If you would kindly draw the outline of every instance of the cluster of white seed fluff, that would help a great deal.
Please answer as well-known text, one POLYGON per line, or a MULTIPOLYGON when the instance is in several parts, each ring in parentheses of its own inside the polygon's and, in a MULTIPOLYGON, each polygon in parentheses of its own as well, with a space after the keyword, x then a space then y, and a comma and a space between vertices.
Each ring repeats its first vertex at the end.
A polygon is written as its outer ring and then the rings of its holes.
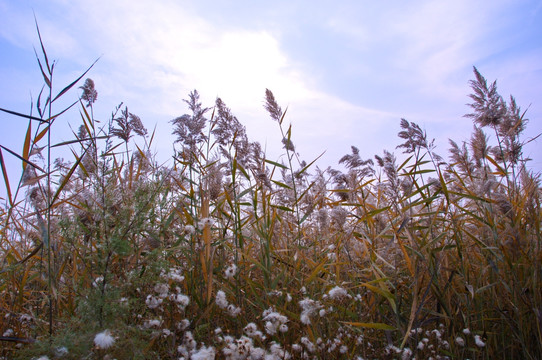
POLYGON ((189 234, 194 234, 195 232, 195 227, 192 225, 185 225, 184 227, 184 231, 189 234))
POLYGON ((237 273, 238 269, 236 265, 232 263, 231 265, 226 268, 224 272, 224 276, 228 279, 232 279, 237 273))
MULTIPOLYGON (((291 349, 295 354, 295 358, 304 359, 319 359, 323 358, 336 359, 357 359, 355 352, 364 341, 363 335, 352 331, 352 329, 340 326, 335 332, 334 335, 326 339, 319 337, 313 340, 308 336, 302 336, 297 343, 292 344, 291 349)), ((371 347, 371 343, 366 343, 366 347, 371 347)))
POLYGON ((234 338, 230 336, 226 336, 222 339, 225 345, 222 350, 222 352, 226 359, 236 360, 240 360, 250 358, 256 358, 261 357, 265 354, 265 350, 258 347, 255 347, 252 339, 246 336, 242 336, 238 339, 234 339, 234 338))
POLYGON ((179 354, 180 354, 182 359, 189 359, 192 353, 196 350, 197 344, 191 332, 190 331, 186 331, 183 336, 181 345, 178 346, 177 350, 179 354))
POLYGON ((190 359, 193 360, 214 360, 216 355, 216 351, 215 351, 214 347, 211 346, 207 347, 203 346, 202 347, 191 354, 190 359))
POLYGON ((471 333, 470 329, 466 328, 462 331, 465 336, 465 339, 464 337, 459 335, 455 338, 455 342, 457 346, 461 347, 465 347, 468 341, 468 337, 473 334, 474 344, 479 348, 483 348, 487 345, 486 344, 480 335, 474 334, 471 333))
MULTIPOLYGON (((162 271, 160 275, 162 282, 158 282, 152 287, 152 291, 145 299, 145 303, 153 317, 143 320, 140 328, 144 330, 151 330, 154 336, 160 336, 166 338, 175 335, 176 330, 164 327, 163 313, 166 309, 184 312, 186 308, 190 303, 190 298, 181 292, 181 288, 176 285, 185 280, 182 271, 179 267, 173 267, 166 271, 162 271)), ((183 342, 179 347, 182 359, 186 355, 186 360, 197 353, 198 359, 212 359, 209 354, 215 353, 213 348, 204 348, 196 349, 196 344, 190 332, 185 331, 190 326, 190 322, 187 318, 177 323, 176 327, 183 335, 183 342)), ((143 318, 144 316, 140 314, 138 318, 143 318)))
POLYGON ((292 297, 290 293, 283 293, 283 291, 277 290, 273 290, 267 293, 267 295, 271 297, 277 297, 279 298, 285 296, 284 298, 287 303, 291 302, 293 298, 292 297))
MULTIPOLYGON (((190 329, 190 320, 186 319, 180 320, 171 330, 163 327, 165 323, 163 319, 166 303, 169 309, 173 308, 184 312, 190 301, 187 295, 182 294, 179 284, 185 279, 179 266, 161 272, 159 281, 151 287, 151 291, 145 299, 146 306, 154 316, 143 320, 144 315, 138 315, 142 320, 141 328, 152 331, 161 337, 178 336, 179 341, 177 351, 180 360, 211 360, 219 357, 229 360, 268 360, 334 358, 348 358, 363 360, 356 350, 362 345, 366 348, 372 348, 371 344, 365 341, 363 335, 341 326, 330 338, 323 337, 301 336, 298 341, 285 348, 279 341, 289 330, 289 319, 272 306, 262 312, 259 325, 255 322, 248 323, 239 337, 224 334, 221 328, 214 329, 215 339, 211 345, 196 341, 190 329)), ((435 329, 426 330, 420 328, 411 330, 411 337, 417 340, 417 348, 413 350, 389 345, 384 350, 384 355, 403 360, 410 360, 418 358, 436 359, 449 359, 442 354, 442 350, 450 350, 450 344, 445 339, 445 326, 441 324, 435 329)), ((352 295, 345 289, 336 285, 322 295, 320 301, 309 298, 307 290, 303 287, 300 292, 306 296, 298 304, 301 309, 300 320, 302 324, 308 325, 336 311, 331 304, 339 306, 342 301, 348 300, 358 302, 364 300, 361 294, 352 295)), ((217 290, 215 298, 216 306, 235 318, 241 312, 240 308, 230 303, 224 290, 217 290)), ((96 351, 105 351, 115 345, 115 340, 110 330, 104 330, 93 337, 96 351)), ((465 347, 470 338, 473 344, 480 348, 485 346, 483 339, 465 329, 461 335, 455 338, 455 346, 465 347)), ((275 289, 266 295, 282 299, 282 301, 292 302, 292 295, 275 289)), ((232 262, 224 271, 225 279, 232 279, 238 272, 237 266, 232 262)))
POLYGON ((94 343, 97 348, 102 349, 107 349, 111 347, 114 344, 115 340, 111 334, 111 330, 106 330, 104 331, 99 333, 95 335, 94 339, 94 343))
POLYGON ((181 289, 176 285, 174 293, 170 293, 169 285, 159 283, 154 286, 154 290, 156 294, 148 294, 145 303, 149 309, 160 309, 165 299, 169 299, 172 303, 176 304, 179 309, 183 310, 187 307, 190 302, 189 297, 181 293, 181 289))
POLYGON ((197 229, 201 231, 207 226, 208 226, 212 227, 216 221, 210 218, 202 218, 198 220, 200 221, 195 222, 195 225, 189 225, 191 224, 184 225, 184 232, 190 235, 195 234, 197 229))
POLYGON ((163 298, 162 298, 149 294, 146 299, 146 305, 151 309, 155 309, 159 307, 162 303, 163 302, 163 298))
POLYGON ((258 327, 255 323, 251 322, 244 327, 243 332, 249 337, 253 339, 265 340, 266 336, 260 331, 258 327))
MULTIPOLYGON (((421 328, 412 329, 410 334, 412 338, 419 339, 416 348, 417 355, 427 359, 438 360, 444 360, 449 359, 449 356, 443 355, 450 351, 451 345, 446 339, 446 329, 444 324, 439 324, 437 328, 430 330, 425 330, 421 328)), ((465 346, 465 340, 460 336, 455 337, 455 345, 461 347, 465 346)), ((470 334, 469 330, 465 328, 464 334, 470 334)))
MULTIPOLYGON (((94 337, 93 341, 96 351, 102 351, 107 350, 113 346, 115 342, 115 338, 112 336, 112 332, 108 329, 98 333, 94 337)), ((53 349, 54 357, 55 359, 59 359, 63 358, 69 354, 68 350, 65 346, 61 346, 53 349)), ((40 360, 49 360, 49 356, 44 355, 33 359, 40 360)))
MULTIPOLYGON (((172 293, 171 290, 171 286, 166 283, 158 283, 153 286, 154 293, 147 295, 145 302, 149 309, 153 309, 160 310, 165 300, 170 300, 170 302, 176 305, 179 310, 184 311, 187 306, 189 305, 190 301, 189 297, 181 293, 181 290, 179 286, 175 286, 172 293)), ((184 278, 180 273, 180 270, 173 268, 168 273, 162 272, 161 277, 170 280, 175 283, 183 282, 184 278)))
POLYGON ((485 343, 482 339, 480 335, 474 335, 474 338, 476 346, 480 347, 481 348, 485 347, 485 343))
POLYGON ((215 222, 213 219, 209 218, 201 218, 197 224, 197 226, 199 230, 203 230, 205 227, 206 226, 213 226, 215 222))
POLYGON ((323 308, 323 305, 318 301, 306 297, 306 298, 300 301, 299 304, 302 309, 300 319, 303 324, 307 325, 311 324, 311 320, 310 317, 312 316, 318 311, 323 308))
POLYGON ((227 300, 225 292, 221 290, 219 290, 216 295, 215 300, 216 305, 220 308, 227 311, 230 316, 235 317, 239 315, 241 311, 241 309, 232 304, 230 304, 227 300))
POLYGON ((190 320, 186 319, 182 319, 177 325, 177 328, 181 331, 183 331, 187 329, 190 325, 190 320))
POLYGON ((272 341, 267 349, 255 345, 254 341, 251 337, 243 335, 236 339, 231 336, 222 336, 222 332, 218 329, 214 331, 217 336, 217 340, 222 346, 222 354, 226 360, 285 360, 292 359, 292 355, 282 347, 279 343, 272 341))
POLYGON ((188 306, 190 301, 188 296, 185 295, 181 293, 180 287, 176 287, 176 293, 172 294, 169 295, 169 299, 174 303, 175 303, 180 310, 184 311, 187 306, 188 306))
POLYGON ((160 276, 164 279, 166 280, 170 280, 176 283, 180 283, 184 281, 184 277, 182 274, 182 269, 178 267, 172 267, 174 268, 170 268, 167 272, 164 270, 162 271, 160 276))
POLYGON ((69 354, 69 352, 67 348, 63 346, 62 346, 54 349, 54 354, 55 358, 61 358, 69 354))
POLYGON ((103 284, 103 278, 104 280, 103 276, 99 276, 93 280, 92 285, 92 286, 97 288, 97 287, 101 286, 102 282, 103 284))
POLYGON ((149 320, 145 320, 143 326, 143 327, 147 329, 154 328, 160 328, 163 322, 163 320, 161 319, 153 319, 149 320))
POLYGON ((267 334, 271 335, 275 335, 277 332, 284 333, 288 331, 288 327, 286 323, 288 322, 288 318, 285 316, 275 311, 274 307, 270 307, 270 308, 264 311, 262 315, 263 319, 265 322, 265 330, 267 334))
MULTIPOLYGON (((254 360, 279 360, 297 358, 312 359, 326 353, 333 357, 348 356, 348 349, 342 339, 343 335, 340 331, 334 339, 326 340, 318 337, 313 344, 308 336, 304 336, 289 348, 285 348, 279 341, 289 330, 289 318, 272 306, 262 312, 260 325, 252 321, 243 328, 243 334, 238 337, 223 334, 220 328, 215 329, 216 340, 211 344, 197 342, 190 330, 190 320, 186 319, 180 320, 173 329, 164 328, 164 311, 172 306, 179 311, 184 311, 190 303, 189 297, 181 292, 181 288, 176 285, 183 282, 185 278, 179 266, 162 271, 158 282, 150 287, 151 291, 144 297, 146 306, 152 316, 138 315, 142 322, 141 329, 153 331, 154 335, 163 337, 178 336, 179 340, 177 350, 179 359, 187 359, 205 360, 220 357, 233 360, 241 359, 254 360)), ((334 311, 332 306, 324 306, 321 302, 306 297, 298 303, 301 309, 301 321, 308 326, 311 322, 311 317, 324 316, 334 311)), ((216 306, 235 318, 242 310, 228 301, 225 291, 217 290, 215 300, 216 306)), ((115 339, 109 329, 95 335, 94 344, 97 351, 105 351, 115 345, 115 339)), ((351 297, 345 289, 335 286, 323 296, 321 300, 340 301, 351 297)), ((286 302, 292 302, 292 295, 276 289, 267 295, 279 298, 286 302)), ((232 263, 223 271, 226 278, 231 279, 237 274, 238 268, 232 263)), ((120 299, 121 304, 128 304, 128 299, 120 299)))
POLYGON ((300 341, 308 352, 311 353, 317 352, 316 351, 316 346, 306 337, 302 337, 300 341))
POLYGON ((330 298, 333 300, 340 300, 345 299, 353 297, 352 296, 348 294, 348 293, 345 289, 338 286, 333 287, 328 293, 323 296, 324 299, 330 298))
POLYGON ((389 345, 385 348, 384 353, 388 356, 392 356, 397 355, 401 356, 401 360, 410 360, 412 357, 413 353, 411 349, 409 348, 404 348, 402 349, 393 345, 389 345))

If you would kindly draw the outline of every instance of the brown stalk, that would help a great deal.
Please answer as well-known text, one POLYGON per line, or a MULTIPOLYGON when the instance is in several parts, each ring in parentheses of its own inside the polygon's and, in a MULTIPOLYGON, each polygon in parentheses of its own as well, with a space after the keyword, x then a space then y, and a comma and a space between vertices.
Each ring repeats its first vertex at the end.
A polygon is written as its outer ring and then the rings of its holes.
MULTIPOLYGON (((211 238, 210 227, 209 223, 205 223, 203 231, 203 237, 204 249, 202 261, 202 267, 206 284, 206 301, 208 305, 211 301, 212 297, 213 285, 213 273, 211 257, 211 238)), ((209 197, 205 194, 202 198, 201 218, 209 219, 209 197)))

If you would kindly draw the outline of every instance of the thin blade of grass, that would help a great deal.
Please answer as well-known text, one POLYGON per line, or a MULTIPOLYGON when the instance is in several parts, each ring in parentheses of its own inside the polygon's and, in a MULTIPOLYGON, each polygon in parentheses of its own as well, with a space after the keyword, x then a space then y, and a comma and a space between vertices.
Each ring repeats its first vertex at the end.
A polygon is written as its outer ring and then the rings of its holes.
POLYGON ((300 223, 301 224, 302 224, 310 217, 311 213, 312 212, 306 212, 304 216, 301 218, 300 223))
POLYGON ((46 74, 44 70, 38 55, 36 49, 34 48, 35 55, 43 77, 45 82, 49 89, 50 87, 51 89, 51 81, 46 74))
POLYGON ((253 187, 249 187, 238 194, 236 198, 238 200, 242 199, 246 194, 249 194, 252 190, 253 192, 254 187, 252 186, 253 187))
POLYGON ((27 115, 14 111, 2 108, 0 108, 0 111, 2 111, 16 116, 34 120, 38 121, 42 123, 48 123, 52 122, 58 117, 73 107, 77 102, 77 101, 74 102, 59 113, 50 117, 51 118, 43 119, 31 115, 27 115))
POLYGON ((400 174, 398 175, 401 176, 408 176, 422 174, 431 173, 437 171, 433 169, 420 169, 422 170, 413 171, 400 174))
POLYGON ((376 286, 372 285, 368 283, 363 283, 359 284, 367 288, 372 291, 381 295, 388 299, 394 300, 394 297, 392 293, 388 290, 382 289, 376 286))
POLYGON ((30 119, 45 123, 48 121, 34 116, 28 115, 27 115, 10 110, 4 109, 5 108, 0 108, 0 111, 2 111, 10 114, 28 119, 30 119))
POLYGON ((30 165, 44 173, 45 173, 45 170, 44 170, 40 167, 32 162, 24 158, 13 151, 9 149, 2 145, 0 145, 0 147, 7 151, 24 162, 25 162, 30 165))
POLYGON ((90 147, 87 147, 81 156, 77 160, 70 169, 69 171, 64 177, 62 182, 55 193, 50 203, 51 205, 49 206, 52 206, 55 202, 58 197, 65 186, 70 180, 74 172, 84 157, 89 148, 90 147))
POLYGON ((396 329, 395 327, 388 325, 384 323, 371 323, 355 322, 351 322, 341 321, 341 323, 357 327, 371 328, 373 329, 384 330, 395 331, 396 329))
POLYGON ((83 143, 86 141, 92 140, 93 141, 101 139, 106 139, 109 137, 105 135, 101 135, 103 136, 92 137, 80 139, 72 140, 59 143, 52 145, 51 148, 58 147, 66 145, 68 145, 76 143, 83 143))
POLYGON ((43 93, 44 87, 43 85, 38 96, 37 101, 37 109, 40 116, 41 117, 43 117, 43 112, 41 108, 41 97, 43 93))
POLYGON ((406 159, 397 169, 398 172, 412 159, 413 155, 412 155, 406 159))
POLYGON ((441 171, 439 171, 439 180, 441 187, 443 193, 444 193, 446 200, 448 203, 450 202, 449 193, 446 183, 446 182, 441 171))
POLYGON ((294 203, 294 205, 296 205, 301 202, 304 196, 311 190, 315 183, 313 181, 304 191, 298 198, 294 203))
POLYGON ((271 207, 279 209, 285 211, 289 212, 293 212, 293 210, 291 208, 284 206, 279 205, 271 204, 271 207))
POLYGON ((491 156, 487 155, 484 157, 491 162, 497 169, 499 171, 495 174, 498 175, 505 177, 507 174, 505 170, 491 157, 491 156))
POLYGON ((55 96, 51 102, 52 103, 57 100, 57 99, 63 95, 68 91, 82 79, 90 70, 97 62, 100 58, 99 58, 95 60, 86 71, 75 80, 63 89, 55 96))
POLYGON ((25 258, 21 260, 16 264, 23 264, 31 258, 36 255, 43 246, 43 242, 39 242, 41 243, 35 247, 30 254, 25 257, 25 258))
MULTIPOLYGON (((385 207, 380 209, 376 209, 366 213, 358 220, 362 221, 371 218, 380 213, 388 210, 392 207, 391 206, 387 206, 385 207)), ((361 206, 361 204, 357 204, 357 206, 361 206)))
POLYGON ((303 168, 298 174, 299 175, 303 174, 306 170, 307 170, 319 159, 324 155, 326 151, 324 151, 310 163, 303 168))
POLYGON ((149 146, 149 149, 152 144, 154 139, 156 128, 157 125, 155 124, 152 134, 150 138, 148 146, 149 146))
MULTIPOLYGON (((395 296, 389 290, 384 281, 386 278, 381 278, 371 282, 376 283, 380 286, 375 286, 369 283, 361 283, 361 285, 376 293, 380 294, 386 298, 395 314, 397 314, 397 305, 395 301, 396 300, 395 296)), ((376 275, 380 274, 376 271, 381 269, 374 269, 375 276, 376 275)))
POLYGON ((13 206, 13 202, 11 190, 8 176, 1 148, 0 150, 0 162, 2 169, 4 180, 6 187, 8 198, 9 203, 12 208, 13 206))
POLYGON ((414 276, 415 282, 414 287, 412 293, 413 300, 412 301, 409 319, 408 325, 404 336, 400 347, 403 348, 411 335, 411 330, 414 322, 417 316, 418 310, 417 312, 418 304, 418 279, 414 276))
POLYGON ((45 121, 49 122, 52 122, 61 115, 68 111, 70 109, 76 104, 79 102, 77 100, 70 105, 62 110, 61 112, 54 115, 50 118, 45 121))
MULTIPOLYGON (((31 127, 32 121, 29 121, 29 123, 25 138, 25 140, 23 148, 23 158, 28 160, 29 158, 30 151, 31 137, 31 127)), ((26 162, 22 162, 23 172, 26 168, 27 164, 26 162)))
POLYGON ((395 237, 395 238, 400 246, 400 248, 403 254, 408 269, 412 277, 413 276, 414 278, 414 267, 411 259, 400 236, 398 235, 399 231, 395 237))
POLYGON ((327 263, 327 258, 326 258, 319 263, 314 269, 306 280, 306 284, 310 284, 321 272, 330 273, 324 269, 326 268, 324 268, 327 263))
POLYGON ((259 261, 257 260, 245 251, 242 251, 243 257, 247 259, 247 261, 251 263, 262 270, 265 273, 269 275, 271 274, 270 269, 259 261))
POLYGON ((489 203, 492 201, 487 199, 474 195, 463 193, 451 191, 448 192, 451 194, 456 195, 462 198, 468 198, 472 200, 479 201, 487 203, 489 203))
POLYGON ((293 189, 289 186, 281 182, 271 179, 271 183, 272 182, 280 187, 281 187, 292 190, 293 189))
POLYGON ((284 165, 267 159, 264 159, 265 162, 280 168, 284 169, 288 169, 289 168, 284 165))
POLYGON ((279 123, 281 126, 284 119, 288 109, 288 108, 287 106, 283 113, 279 121, 279 123))
POLYGON ((81 116, 85 126, 86 127, 90 137, 91 136, 92 136, 90 129, 91 127, 94 131, 94 126, 91 118, 86 108, 83 104, 81 100, 79 100, 80 103, 84 113, 84 117, 82 113, 81 116))
POLYGON ((46 135, 49 130, 49 126, 48 126, 44 129, 34 138, 33 143, 36 144, 46 135))
POLYGON ((47 67, 48 73, 50 74, 52 73, 52 69, 49 63, 48 57, 44 46, 39 28, 38 24, 37 19, 34 12, 34 16, 36 28, 42 51, 47 67))
POLYGON ((243 175, 244 175, 247 180, 250 180, 250 178, 247 172, 242 165, 238 163, 236 159, 234 159, 233 163, 233 167, 240 170, 243 175))

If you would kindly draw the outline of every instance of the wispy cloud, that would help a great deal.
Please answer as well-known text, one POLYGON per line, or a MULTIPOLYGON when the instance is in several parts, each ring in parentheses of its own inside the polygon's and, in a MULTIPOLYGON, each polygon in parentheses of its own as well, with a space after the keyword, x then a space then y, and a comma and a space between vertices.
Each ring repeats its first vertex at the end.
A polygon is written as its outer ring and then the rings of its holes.
MULTIPOLYGON (((465 109, 472 65, 481 65, 490 72, 488 79, 498 77, 525 78, 526 72, 539 72, 539 50, 509 55, 503 63, 496 59, 494 75, 490 61, 514 44, 515 34, 509 31, 510 26, 521 22, 517 15, 506 16, 517 3, 505 0, 491 2, 459 0, 452 2, 425 1, 381 3, 366 1, 304 6, 279 1, 271 6, 246 5, 246 9, 238 11, 225 5, 207 7, 198 3, 167 0, 153 2, 56 0, 53 5, 30 1, 28 8, 17 7, 4 0, 0 0, 1 18, 7 25, 0 28, 1 37, 24 48, 36 43, 30 4, 34 7, 50 52, 83 68, 100 55, 104 55, 91 74, 100 93, 99 102, 104 118, 115 104, 123 100, 151 126, 157 121, 159 136, 169 140, 170 126, 166 121, 187 111, 181 101, 194 87, 199 90, 206 105, 211 106, 219 95, 246 126, 250 136, 263 142, 268 141, 268 148, 280 148, 276 125, 269 120, 263 109, 263 95, 266 87, 272 90, 283 107, 289 106, 288 118, 293 124, 300 150, 312 156, 326 149, 328 163, 333 164, 353 144, 377 153, 396 144, 394 129, 402 115, 440 132, 431 135, 444 138, 470 130, 469 121, 456 122, 465 109), (442 129, 452 122, 453 129, 442 129)), ((528 16, 535 17, 538 10, 532 7, 528 16)), ((524 0, 522 6, 532 5, 533 1, 524 0)))
MULTIPOLYGON (((327 25, 331 31, 335 31, 350 39, 349 43, 356 47, 362 55, 358 61, 370 64, 368 74, 378 68, 382 77, 391 75, 401 80, 398 86, 415 87, 420 94, 429 93, 433 95, 437 92, 448 97, 453 96, 464 96, 463 79, 458 78, 457 73, 463 73, 477 61, 498 50, 503 40, 492 36, 498 26, 494 22, 495 14, 503 11, 503 7, 507 3, 502 1, 495 2, 489 7, 487 3, 459 0, 454 2, 420 1, 402 3, 369 5, 365 4, 350 4, 328 21, 327 25)), ((506 20, 501 18, 499 25, 503 25, 506 20)))
MULTIPOLYGON (((290 106, 287 119, 293 123, 296 139, 307 145, 299 147, 312 156, 328 148, 328 162, 333 163, 350 144, 333 145, 334 139, 341 137, 355 143, 353 136, 360 125, 367 134, 381 126, 386 113, 350 103, 316 88, 309 73, 285 54, 277 37, 269 31, 244 29, 233 27, 225 31, 187 8, 168 1, 145 5, 140 3, 95 1, 91 3, 75 1, 59 4, 71 24, 54 28, 55 18, 46 19, 46 34, 52 37, 69 38, 71 30, 77 26, 76 40, 82 48, 70 56, 80 55, 89 61, 97 54, 104 53, 103 57, 93 72, 101 99, 124 100, 135 112, 142 111, 147 115, 172 118, 179 115, 184 105, 180 101, 193 88, 199 89, 208 106, 219 95, 247 127, 250 135, 262 142, 268 142, 268 149, 281 148, 277 125, 272 123, 263 109, 263 96, 265 88, 270 88, 282 102, 283 107, 290 106)), ((169 125, 161 124, 158 130, 160 136, 167 138, 170 130, 169 125)), ((71 40, 66 49, 53 49, 61 53, 74 51, 71 40)), ((268 150, 276 155, 280 152, 268 150)))

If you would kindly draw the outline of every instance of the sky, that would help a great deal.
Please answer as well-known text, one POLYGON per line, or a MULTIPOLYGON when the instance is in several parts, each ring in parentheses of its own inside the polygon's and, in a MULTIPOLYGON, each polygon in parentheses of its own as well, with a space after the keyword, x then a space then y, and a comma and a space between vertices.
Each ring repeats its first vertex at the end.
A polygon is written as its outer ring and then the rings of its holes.
MULTIPOLYGON (((320 168, 336 167, 339 159, 350 151, 350 145, 358 146, 362 158, 369 159, 386 149, 400 154, 398 132, 401 117, 417 123, 436 141, 436 152, 447 158, 448 137, 458 142, 468 141, 474 124, 462 115, 470 112, 468 95, 474 66, 490 81, 496 80, 500 94, 507 99, 512 93, 530 120, 523 140, 542 134, 542 0, 449 0, 376 1, 354 0, 333 1, 165 0, 144 1, 132 0, 0 0, 0 107, 29 114, 43 83, 34 52, 40 48, 34 20, 35 14, 49 58, 56 61, 53 87, 59 91, 99 59, 87 76, 94 80, 98 94, 94 117, 106 121, 120 101, 141 118, 150 131, 157 127, 153 149, 164 162, 170 161, 174 142, 170 120, 189 112, 184 101, 191 90, 197 89, 205 106, 212 106, 219 96, 245 126, 250 140, 259 141, 271 160, 281 160, 280 128, 269 117, 264 108, 265 89, 270 88, 283 109, 288 108, 285 122, 292 125, 292 139, 301 158, 309 162, 325 152, 317 163, 320 168)), ((0 113, 0 144, 20 153, 28 124, 26 120, 0 113)), ((77 108, 54 124, 53 141, 69 141, 81 122, 77 108)), ((542 172, 542 136, 525 146, 524 155, 531 158, 530 167, 542 172)), ((5 154, 10 166, 10 177, 20 176, 20 162, 5 154)), ((77 90, 67 95, 66 102, 75 101, 81 92, 77 90)))

